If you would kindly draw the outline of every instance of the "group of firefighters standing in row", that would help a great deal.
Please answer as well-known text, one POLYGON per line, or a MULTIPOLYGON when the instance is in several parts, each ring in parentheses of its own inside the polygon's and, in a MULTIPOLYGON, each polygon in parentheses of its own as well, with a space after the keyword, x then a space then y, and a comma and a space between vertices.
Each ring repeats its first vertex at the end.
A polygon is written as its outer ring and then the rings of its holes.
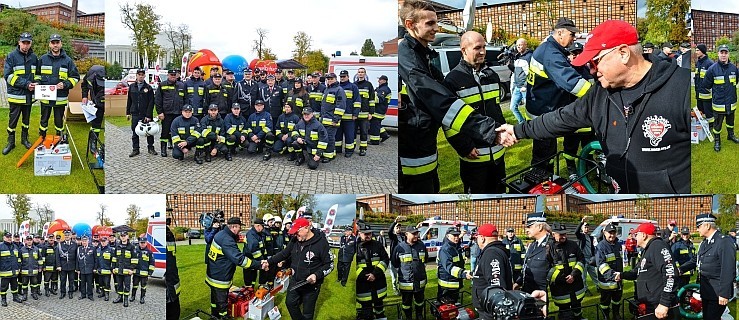
MULTIPOLYGON (((249 154, 262 153, 265 162, 275 153, 288 153, 288 160, 300 165, 307 161, 311 169, 317 168, 319 162, 327 163, 343 152, 346 157, 351 157, 356 149, 355 138, 359 126, 359 155, 365 156, 369 144, 378 145, 390 137, 381 124, 392 96, 386 75, 379 76, 377 88, 368 80, 365 68, 359 68, 354 82, 349 81, 349 72, 342 70, 338 75, 331 73, 323 75, 316 73, 307 75, 307 84, 295 76, 293 70, 288 70, 286 79, 282 79, 282 71, 278 69, 275 75, 267 75, 266 70, 244 68, 244 80, 236 82, 233 70, 225 70, 225 81, 217 67, 212 67, 208 80, 203 80, 200 68, 195 68, 190 77, 183 82, 178 76, 179 70, 169 70, 167 79, 155 90, 144 80, 145 70, 137 70, 136 82, 129 87, 126 113, 131 121, 133 150, 130 157, 139 155, 139 136, 134 132, 139 122, 147 123, 155 117, 162 121, 160 154, 166 158, 168 148, 172 148, 172 157, 182 160, 189 151, 195 150, 195 161, 199 164, 210 161, 220 153, 230 162, 239 149, 246 149, 249 154)), ((147 135, 148 153, 156 155, 153 136, 147 135)))
POLYGON ((75 237, 70 230, 65 230, 64 236, 49 234, 47 241, 41 242, 41 235, 27 236, 24 244, 20 243, 19 235, 15 234, 15 243, 10 233, 4 233, 4 242, 0 243, 0 298, 3 307, 7 307, 6 297, 9 286, 15 302, 21 303, 27 299, 29 290, 34 301, 42 295, 40 289, 44 287, 44 296, 56 295, 60 292, 59 299, 63 299, 67 296, 73 300, 75 290, 80 292, 79 300, 87 299, 94 301, 94 293, 109 302, 111 289, 110 280, 112 274, 118 297, 112 303, 124 303, 124 307, 128 307, 130 301, 135 301, 137 288, 141 288, 140 303, 144 305, 148 278, 154 270, 154 259, 145 237, 138 238, 139 247, 129 242, 127 231, 120 232, 120 240, 104 235, 94 234, 91 239, 87 236, 75 237), (130 288, 133 276, 133 289, 130 288))

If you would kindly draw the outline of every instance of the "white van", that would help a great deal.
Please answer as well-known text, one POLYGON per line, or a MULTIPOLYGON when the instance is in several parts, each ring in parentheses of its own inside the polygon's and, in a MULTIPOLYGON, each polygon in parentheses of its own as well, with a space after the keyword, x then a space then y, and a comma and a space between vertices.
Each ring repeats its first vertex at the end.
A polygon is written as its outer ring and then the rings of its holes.
POLYGON ((147 247, 152 251, 155 262, 155 270, 150 276, 154 278, 163 279, 166 268, 166 218, 159 212, 155 212, 149 219, 146 233, 147 243, 147 247))
POLYGON ((628 238, 629 231, 632 229, 636 229, 640 224, 645 223, 651 222, 656 226, 658 226, 658 222, 655 220, 641 219, 630 219, 614 216, 610 218, 605 220, 598 225, 590 234, 597 240, 601 240, 603 229, 608 223, 613 222, 617 230, 618 239, 623 242, 628 238))
POLYGON ((420 238, 424 243, 428 252, 429 258, 436 258, 446 236, 447 229, 448 229, 456 224, 461 224, 461 230, 466 231, 463 238, 461 239, 462 247, 465 251, 469 248, 472 231, 478 226, 473 222, 444 220, 433 218, 420 222, 417 226, 420 238))
POLYGON ((353 56, 341 56, 339 57, 332 57, 329 62, 329 66, 328 71, 336 73, 338 75, 341 70, 347 70, 351 81, 353 82, 358 69, 361 67, 365 68, 367 76, 367 80, 371 82, 376 89, 378 83, 378 78, 382 75, 388 76, 388 85, 391 90, 391 98, 385 118, 382 123, 383 126, 397 128, 398 126, 398 92, 399 88, 398 83, 398 57, 375 57, 353 56))

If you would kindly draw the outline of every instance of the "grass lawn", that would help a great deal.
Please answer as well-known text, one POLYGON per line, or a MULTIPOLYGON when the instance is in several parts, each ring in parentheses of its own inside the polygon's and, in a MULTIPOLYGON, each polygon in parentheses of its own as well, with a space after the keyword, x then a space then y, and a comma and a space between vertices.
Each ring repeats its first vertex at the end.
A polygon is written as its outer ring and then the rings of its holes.
MULTIPOLYGON (((206 272, 206 266, 204 262, 204 253, 205 245, 178 246, 177 261, 182 288, 180 299, 182 309, 181 314, 183 318, 192 314, 198 309, 210 313, 210 288, 205 284, 204 279, 206 272)), ((351 276, 356 273, 353 262, 349 275, 349 280, 346 287, 342 287, 336 280, 337 276, 336 263, 334 270, 325 280, 322 286, 318 301, 316 305, 316 313, 313 319, 354 319, 356 315, 355 306, 355 282, 351 276)), ((285 306, 285 294, 278 294, 275 302, 280 310, 283 319, 290 319, 289 314, 285 306)), ((233 281, 235 285, 243 285, 243 269, 237 268, 233 281)))
MULTIPOLYGON (((3 184, 0 188, 0 193, 34 193, 38 194, 51 193, 98 193, 86 162, 83 169, 72 144, 69 144, 73 154, 71 175, 65 176, 35 177, 33 170, 33 155, 31 155, 21 167, 16 170, 16 164, 27 150, 20 143, 20 137, 21 127, 19 122, 17 127, 16 140, 16 148, 7 155, 0 157, 0 168, 3 168, 0 180, 3 184)), ((80 158, 85 162, 88 134, 90 127, 88 123, 69 121, 68 125, 80 158)), ((32 144, 38 137, 38 130, 40 119, 40 106, 33 106, 31 113, 29 139, 32 144)), ((7 126, 10 110, 6 108, 0 108, 0 120, 2 131, 0 142, 0 148, 4 148, 7 142, 7 126)), ((101 171, 96 170, 96 175, 100 183, 104 186, 104 176, 101 171)), ((53 119, 50 119, 49 133, 54 134, 53 119)), ((102 134, 100 138, 104 141, 102 134)))
MULTIPOLYGON (((721 136, 722 140, 721 151, 716 153, 713 149, 713 144, 706 139, 699 144, 693 144, 691 150, 691 156, 692 170, 691 168, 692 182, 691 189, 692 193, 720 193, 733 192, 739 189, 739 180, 735 178, 739 175, 739 166, 735 165, 739 159, 739 145, 726 140, 727 134, 725 120, 721 136)), ((696 106, 695 91, 691 90, 692 106, 696 106)), ((739 124, 739 118, 735 111, 735 125, 739 124)))
POLYGON ((129 127, 130 125, 130 120, 126 120, 126 116, 115 116, 113 117, 107 117, 106 116, 105 121, 114 125, 118 127, 129 127))

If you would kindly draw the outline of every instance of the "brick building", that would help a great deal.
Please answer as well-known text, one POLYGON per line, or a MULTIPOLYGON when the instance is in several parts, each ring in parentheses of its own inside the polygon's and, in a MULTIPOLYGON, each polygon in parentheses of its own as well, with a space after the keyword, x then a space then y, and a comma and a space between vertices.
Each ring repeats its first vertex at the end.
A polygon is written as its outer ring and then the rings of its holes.
POLYGON ((88 14, 77 9, 74 15, 74 9, 66 4, 59 2, 52 2, 50 3, 20 8, 22 10, 35 15, 39 18, 49 21, 68 24, 73 22, 80 25, 97 29, 104 30, 104 13, 96 13, 88 14))
POLYGON ((252 198, 250 194, 166 194, 166 203, 168 211, 171 209, 171 215, 173 219, 173 227, 179 227, 194 228, 198 229, 202 228, 199 223, 198 219, 201 213, 223 210, 227 221, 231 217, 236 216, 240 218, 244 224, 249 225, 251 220, 252 213, 252 198))
POLYGON ((93 13, 91 14, 85 14, 77 16, 77 24, 84 27, 104 30, 105 24, 105 13, 93 13))
POLYGON ((691 9, 691 13, 693 30, 692 35, 693 42, 697 44, 702 43, 706 45, 708 49, 712 51, 716 49, 716 40, 724 35, 731 40, 733 33, 739 31, 739 14, 691 9))

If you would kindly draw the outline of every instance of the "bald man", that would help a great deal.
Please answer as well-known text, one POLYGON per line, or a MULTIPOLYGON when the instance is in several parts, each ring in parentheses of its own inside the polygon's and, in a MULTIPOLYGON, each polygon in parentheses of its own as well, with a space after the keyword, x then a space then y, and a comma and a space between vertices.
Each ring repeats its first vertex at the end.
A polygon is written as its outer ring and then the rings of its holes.
MULTIPOLYGON (((485 65, 486 44, 482 35, 475 31, 468 31, 462 35, 460 43, 462 54, 462 59, 456 67, 448 73, 443 83, 448 88, 456 93, 457 97, 473 108, 473 112, 492 118, 499 124, 506 123, 499 104, 502 95, 499 76, 490 67, 485 65)), ((493 144, 482 141, 475 141, 469 136, 448 127, 443 127, 446 138, 459 155, 460 159, 460 176, 464 186, 464 193, 506 193, 505 188, 500 182, 505 176, 504 148, 500 145, 493 144)))

